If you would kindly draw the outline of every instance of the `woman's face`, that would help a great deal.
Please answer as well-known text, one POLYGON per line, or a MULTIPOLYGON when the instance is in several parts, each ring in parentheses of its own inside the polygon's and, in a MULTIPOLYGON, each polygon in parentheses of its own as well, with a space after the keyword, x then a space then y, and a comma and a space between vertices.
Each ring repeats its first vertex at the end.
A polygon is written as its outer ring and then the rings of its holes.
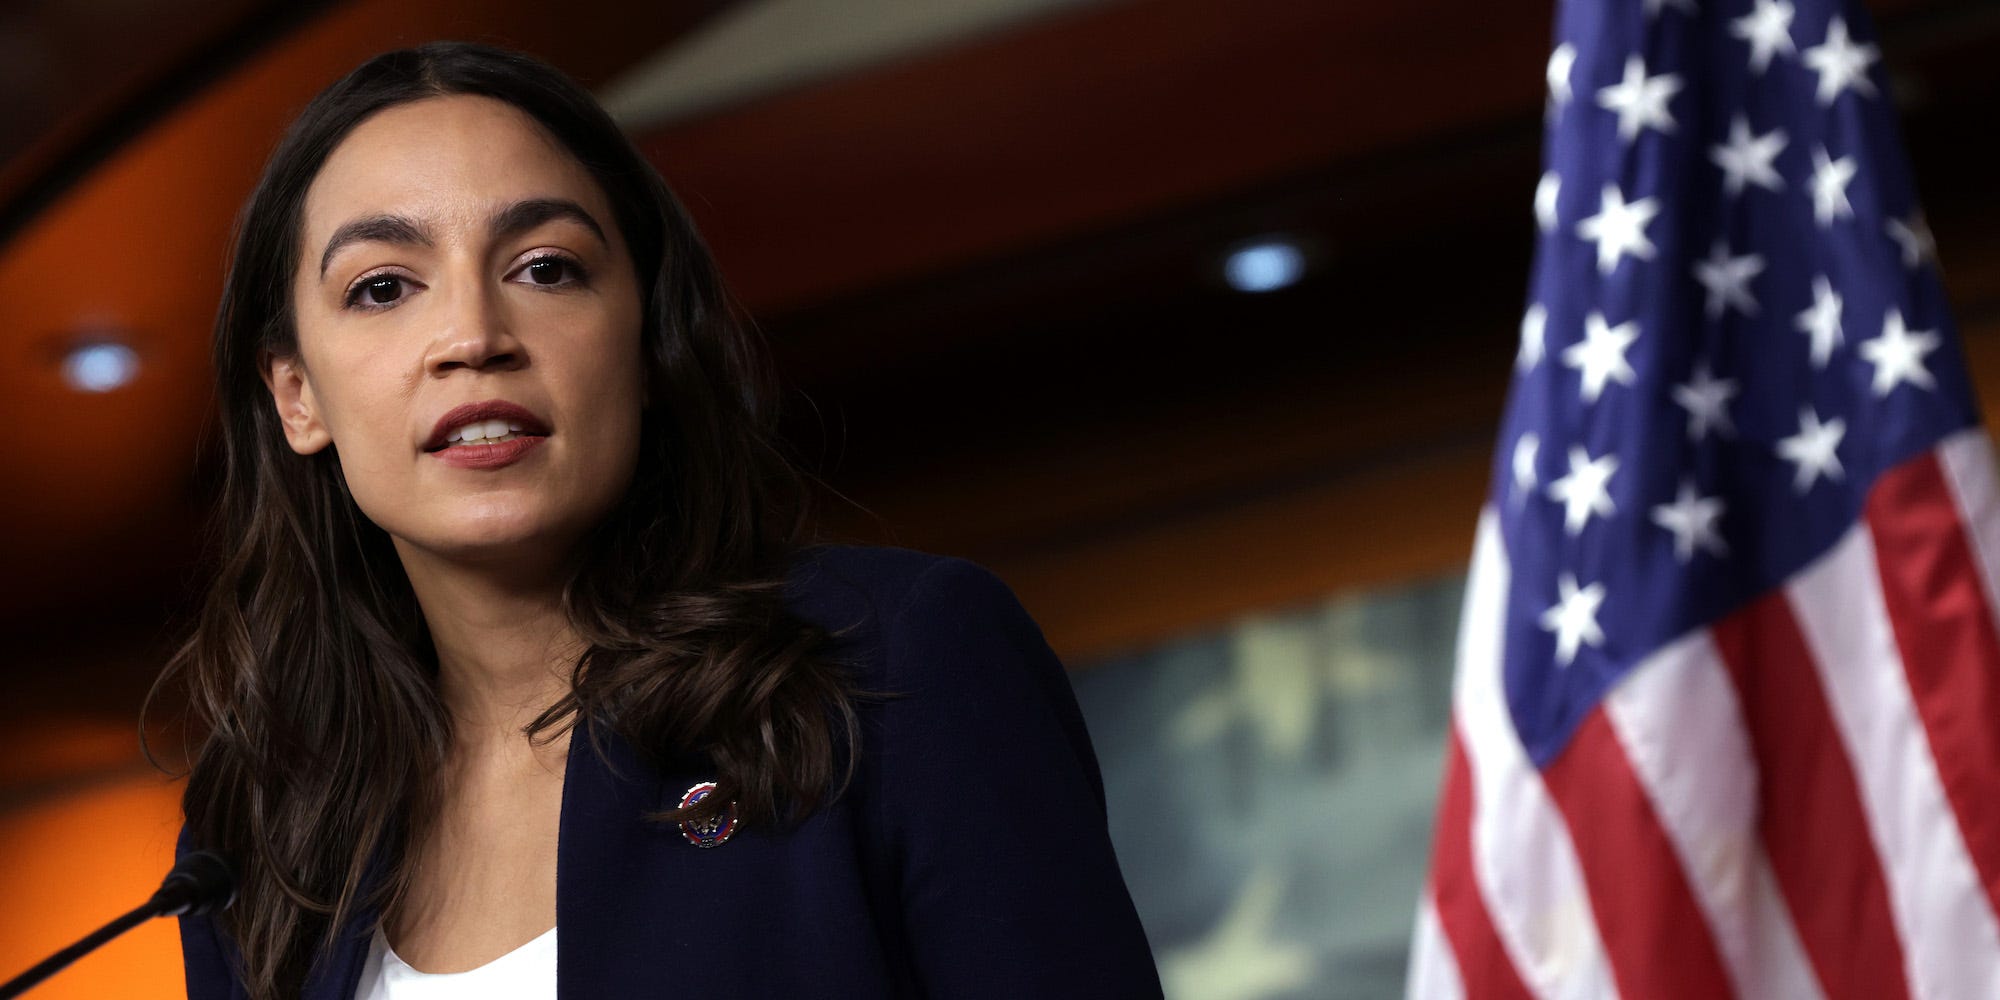
POLYGON ((351 493, 364 514, 392 536, 407 565, 418 553, 453 561, 516 562, 524 569, 562 558, 628 487, 636 463, 644 398, 639 285, 609 204, 590 174, 523 112, 489 97, 453 95, 393 106, 361 122, 335 149, 308 190, 304 205, 299 267, 292 283, 298 356, 268 359, 266 377, 292 449, 303 455, 334 447, 351 493))

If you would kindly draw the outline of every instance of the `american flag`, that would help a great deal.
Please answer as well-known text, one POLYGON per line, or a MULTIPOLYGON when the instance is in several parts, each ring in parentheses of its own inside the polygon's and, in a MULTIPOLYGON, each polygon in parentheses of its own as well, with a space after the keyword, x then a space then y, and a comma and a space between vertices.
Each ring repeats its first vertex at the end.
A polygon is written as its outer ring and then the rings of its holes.
POLYGON ((1533 202, 1540 235, 1511 393, 1478 532, 1464 613, 1430 883, 1420 906, 1409 985, 1411 997, 2000 998, 2000 490, 1899 140, 1878 49, 1864 10, 1840 0, 1565 0, 1549 60, 1544 173, 1533 202))

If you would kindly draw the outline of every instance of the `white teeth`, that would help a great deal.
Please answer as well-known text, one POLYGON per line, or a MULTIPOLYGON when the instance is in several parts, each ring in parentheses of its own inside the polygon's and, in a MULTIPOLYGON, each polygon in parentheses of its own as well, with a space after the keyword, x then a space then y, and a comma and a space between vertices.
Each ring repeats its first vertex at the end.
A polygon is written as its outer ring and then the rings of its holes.
POLYGON ((488 420, 473 422, 452 430, 446 435, 445 442, 447 446, 458 444, 490 444, 513 439, 525 433, 523 425, 502 420, 488 420))
POLYGON ((497 438, 468 438, 452 443, 458 445, 486 445, 495 444, 506 441, 510 441, 522 436, 511 431, 497 438))

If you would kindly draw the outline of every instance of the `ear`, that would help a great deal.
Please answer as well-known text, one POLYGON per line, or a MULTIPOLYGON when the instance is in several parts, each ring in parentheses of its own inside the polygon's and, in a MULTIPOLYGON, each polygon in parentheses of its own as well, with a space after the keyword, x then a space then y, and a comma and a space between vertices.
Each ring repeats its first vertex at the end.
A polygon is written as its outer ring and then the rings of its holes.
POLYGON ((271 394, 290 447, 297 453, 303 455, 316 453, 332 443, 332 438, 321 417, 308 374, 299 358, 266 354, 261 359, 260 369, 262 377, 271 394))

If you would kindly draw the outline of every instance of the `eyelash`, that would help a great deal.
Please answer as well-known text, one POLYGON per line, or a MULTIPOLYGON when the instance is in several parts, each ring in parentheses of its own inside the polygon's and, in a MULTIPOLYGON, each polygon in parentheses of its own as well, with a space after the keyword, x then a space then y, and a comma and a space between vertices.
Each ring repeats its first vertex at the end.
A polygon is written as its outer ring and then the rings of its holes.
MULTIPOLYGON (((390 271, 378 271, 358 277, 343 296, 343 308, 365 311, 377 311, 392 308, 403 300, 404 295, 400 294, 393 300, 383 303, 365 303, 363 298, 371 287, 382 281, 393 281, 407 285, 414 283, 413 279, 390 271)), ((550 283, 530 281, 524 283, 542 290, 548 291, 586 283, 589 275, 581 262, 565 253, 544 252, 528 260, 512 273, 524 274, 538 265, 554 263, 564 267, 566 280, 550 283)))
POLYGON ((588 278, 588 273, 580 261, 568 254, 553 252, 542 252, 529 260, 516 271, 523 274, 540 264, 553 263, 562 265, 566 273, 566 280, 550 284, 531 281, 527 284, 544 289, 553 289, 575 284, 585 284, 588 278))
POLYGON ((373 311, 389 308, 401 301, 402 295, 398 295, 396 299, 386 303, 365 303, 361 300, 370 287, 381 281, 394 281, 408 284, 412 280, 392 272, 376 272, 359 277, 349 288, 343 298, 344 308, 373 311))

